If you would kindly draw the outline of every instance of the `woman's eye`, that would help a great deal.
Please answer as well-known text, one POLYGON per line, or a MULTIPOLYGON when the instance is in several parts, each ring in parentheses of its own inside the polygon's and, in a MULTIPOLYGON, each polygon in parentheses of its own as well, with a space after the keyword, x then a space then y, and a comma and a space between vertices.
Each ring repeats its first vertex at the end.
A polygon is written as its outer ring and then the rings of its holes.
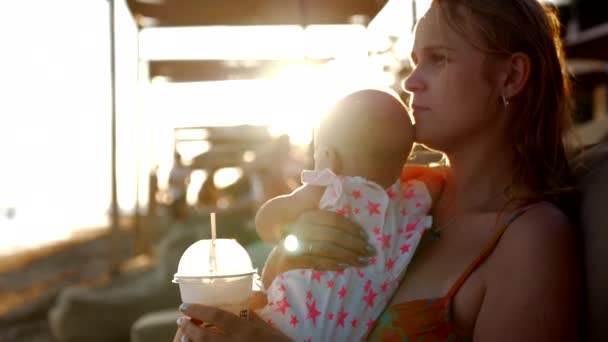
POLYGON ((430 61, 434 64, 436 64, 443 63, 447 61, 447 57, 443 55, 439 54, 431 54, 429 57, 430 61))

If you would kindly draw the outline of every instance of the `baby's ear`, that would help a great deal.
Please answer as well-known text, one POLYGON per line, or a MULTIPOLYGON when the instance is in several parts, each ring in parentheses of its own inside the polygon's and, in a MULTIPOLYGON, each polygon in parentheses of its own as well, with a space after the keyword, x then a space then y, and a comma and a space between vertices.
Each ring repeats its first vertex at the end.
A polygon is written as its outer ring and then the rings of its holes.
POLYGON ((341 158, 336 148, 332 146, 327 148, 322 152, 326 154, 325 156, 329 162, 329 166, 334 173, 338 174, 342 173, 342 167, 343 167, 341 158))

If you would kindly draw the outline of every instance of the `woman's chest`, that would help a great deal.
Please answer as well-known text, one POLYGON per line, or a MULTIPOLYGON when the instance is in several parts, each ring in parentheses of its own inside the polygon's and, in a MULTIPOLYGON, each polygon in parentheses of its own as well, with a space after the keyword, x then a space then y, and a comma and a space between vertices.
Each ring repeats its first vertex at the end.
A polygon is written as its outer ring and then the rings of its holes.
POLYGON ((467 270, 475 261, 492 238, 496 230, 492 228, 492 221, 482 217, 462 221, 467 223, 460 223, 443 232, 441 238, 436 241, 428 239, 423 240, 406 272, 404 278, 391 302, 391 305, 421 299, 430 299, 448 296, 452 290, 454 295, 451 305, 451 314, 454 322, 460 332, 460 336, 471 336, 475 320, 480 309, 484 293, 484 265, 479 266, 468 276, 467 270), (458 282, 463 282, 461 287, 458 282))

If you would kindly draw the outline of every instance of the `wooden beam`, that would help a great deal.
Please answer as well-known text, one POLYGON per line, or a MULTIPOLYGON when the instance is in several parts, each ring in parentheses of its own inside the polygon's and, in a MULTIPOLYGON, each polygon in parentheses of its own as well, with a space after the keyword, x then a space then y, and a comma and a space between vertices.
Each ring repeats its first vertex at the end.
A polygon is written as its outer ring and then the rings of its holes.
MULTIPOLYGON (((270 78, 276 75, 289 65, 305 62, 302 60, 272 60, 238 61, 202 60, 185 60, 181 61, 151 61, 149 70, 150 80, 157 76, 166 77, 169 82, 184 82, 207 81, 230 80, 245 80, 265 78, 270 78)), ((327 60, 316 60, 314 61, 305 61, 308 63, 317 63, 321 64, 327 62, 327 60)))
POLYGON ((128 4, 132 14, 136 17, 141 16, 152 18, 158 21, 151 26, 194 26, 217 25, 282 25, 339 24, 347 24, 353 15, 362 14, 373 18, 385 4, 387 0, 336 0, 332 1, 322 0, 223 0, 219 1, 215 0, 166 0, 161 4, 142 3, 135 0, 127 0, 128 4))

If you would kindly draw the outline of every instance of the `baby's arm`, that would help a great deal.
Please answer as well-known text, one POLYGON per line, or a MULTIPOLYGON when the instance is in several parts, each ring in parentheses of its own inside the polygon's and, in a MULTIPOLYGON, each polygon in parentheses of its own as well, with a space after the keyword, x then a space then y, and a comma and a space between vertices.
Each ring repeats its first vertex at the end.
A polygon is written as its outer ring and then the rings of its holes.
POLYGON ((275 246, 267 258, 262 273, 261 280, 264 287, 267 291, 275 277, 279 274, 278 269, 277 270, 279 259, 279 252, 277 249, 280 247, 275 246))
POLYGON ((324 187, 307 185, 303 185, 289 194, 276 197, 271 199, 262 205, 258 211, 255 219, 256 229, 261 239, 268 242, 276 243, 283 238, 283 234, 282 229, 284 225, 295 220, 302 213, 309 210, 317 209, 322 195, 325 189, 324 187))

